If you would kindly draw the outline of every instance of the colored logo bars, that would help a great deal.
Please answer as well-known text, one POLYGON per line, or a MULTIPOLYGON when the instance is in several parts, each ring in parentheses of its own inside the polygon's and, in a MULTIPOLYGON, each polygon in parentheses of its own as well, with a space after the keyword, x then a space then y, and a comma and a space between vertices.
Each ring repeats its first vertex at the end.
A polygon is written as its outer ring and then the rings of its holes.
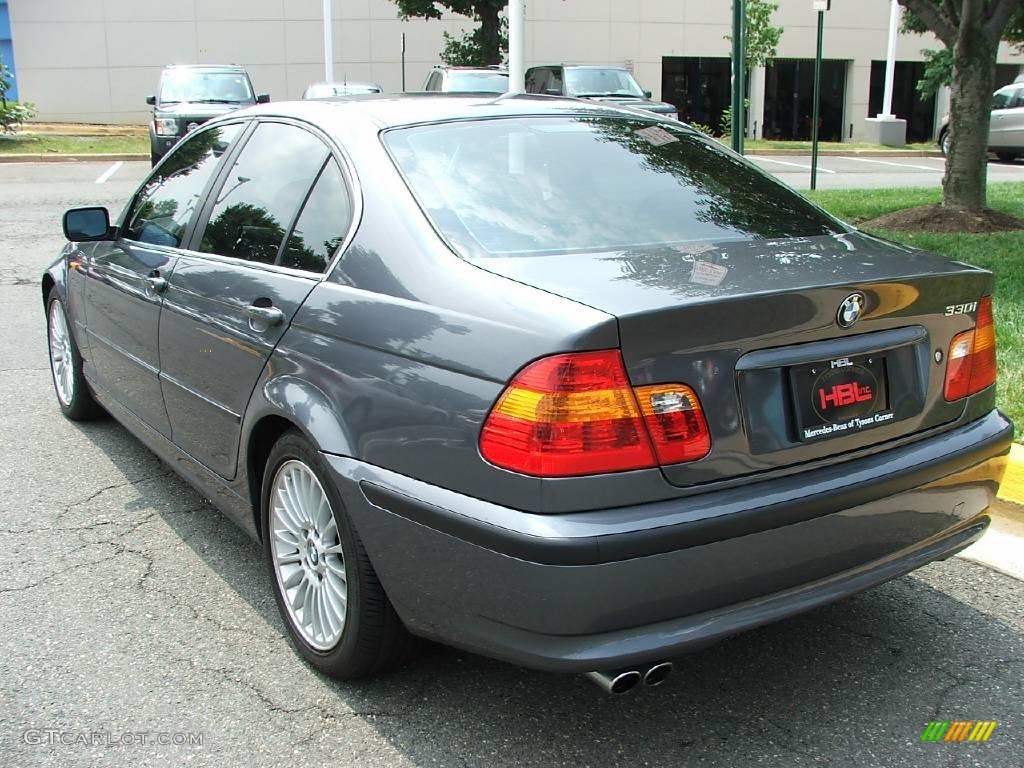
POLYGON ((926 727, 921 737, 921 741, 927 742, 950 741, 957 741, 984 742, 988 740, 997 725, 997 721, 932 721, 926 727))

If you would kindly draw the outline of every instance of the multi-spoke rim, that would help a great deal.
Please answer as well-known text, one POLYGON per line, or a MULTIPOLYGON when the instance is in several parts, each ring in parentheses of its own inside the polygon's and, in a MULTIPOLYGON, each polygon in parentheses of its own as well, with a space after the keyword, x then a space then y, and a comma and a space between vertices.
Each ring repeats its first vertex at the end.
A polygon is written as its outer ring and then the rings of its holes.
POLYGON ((64 311, 59 300, 54 300, 51 304, 49 314, 49 347, 51 367, 56 393, 61 403, 65 406, 70 406, 74 396, 74 379, 72 346, 64 311))
POLYGON ((320 483, 311 469, 300 460, 288 460, 278 468, 270 492, 269 534, 271 538, 271 554, 278 584, 293 625, 309 645, 319 650, 329 650, 338 644, 344 628, 347 612, 347 576, 340 536, 330 503, 320 483))

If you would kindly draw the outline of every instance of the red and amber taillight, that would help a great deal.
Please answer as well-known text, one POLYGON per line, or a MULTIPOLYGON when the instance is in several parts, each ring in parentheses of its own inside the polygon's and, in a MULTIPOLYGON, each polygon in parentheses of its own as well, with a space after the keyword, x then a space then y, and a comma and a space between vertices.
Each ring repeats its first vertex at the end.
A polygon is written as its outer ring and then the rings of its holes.
POLYGON ((619 350, 563 354, 541 359, 519 371, 490 412, 481 434, 480 447, 483 457, 497 466, 524 474, 547 477, 583 475, 640 469, 702 458, 710 449, 710 438, 697 395, 689 387, 677 385, 631 388, 619 350))
POLYGON ((949 350, 944 388, 944 396, 946 400, 952 402, 981 391, 996 383, 997 370, 995 330, 991 297, 984 297, 978 304, 976 324, 974 329, 959 334, 953 338, 949 350))

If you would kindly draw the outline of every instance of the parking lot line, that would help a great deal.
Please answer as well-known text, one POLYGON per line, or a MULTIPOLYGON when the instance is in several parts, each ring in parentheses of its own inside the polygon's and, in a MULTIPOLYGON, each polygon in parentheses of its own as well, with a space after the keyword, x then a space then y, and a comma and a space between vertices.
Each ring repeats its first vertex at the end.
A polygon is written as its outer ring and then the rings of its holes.
POLYGON ((114 163, 96 179, 95 184, 105 184, 124 164, 123 160, 114 163))
MULTIPOLYGON (((811 166, 807 165, 789 162, 758 155, 754 155, 750 158, 762 161, 767 162, 794 167, 809 171, 811 170, 811 166)), ((837 172, 820 166, 819 165, 818 171, 823 173, 832 174, 837 172)))
POLYGON ((838 159, 856 162, 878 164, 896 167, 917 169, 934 172, 942 172, 942 167, 927 166, 908 163, 900 163, 875 159, 852 157, 842 157, 838 159))

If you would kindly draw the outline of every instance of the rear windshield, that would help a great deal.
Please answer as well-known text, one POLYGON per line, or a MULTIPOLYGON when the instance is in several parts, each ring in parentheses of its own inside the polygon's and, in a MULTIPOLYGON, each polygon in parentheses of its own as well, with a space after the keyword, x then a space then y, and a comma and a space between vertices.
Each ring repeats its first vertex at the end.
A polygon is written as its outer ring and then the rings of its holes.
POLYGON ((448 81, 446 89, 448 92, 487 93, 505 93, 508 89, 508 75, 501 73, 467 72, 449 71, 448 76, 448 81))
POLYGON ((457 122, 396 129, 385 133, 386 144, 426 214, 457 251, 468 257, 554 254, 575 251, 597 252, 667 244, 821 236, 847 230, 794 192, 714 142, 682 126, 619 118, 561 116, 457 122))

